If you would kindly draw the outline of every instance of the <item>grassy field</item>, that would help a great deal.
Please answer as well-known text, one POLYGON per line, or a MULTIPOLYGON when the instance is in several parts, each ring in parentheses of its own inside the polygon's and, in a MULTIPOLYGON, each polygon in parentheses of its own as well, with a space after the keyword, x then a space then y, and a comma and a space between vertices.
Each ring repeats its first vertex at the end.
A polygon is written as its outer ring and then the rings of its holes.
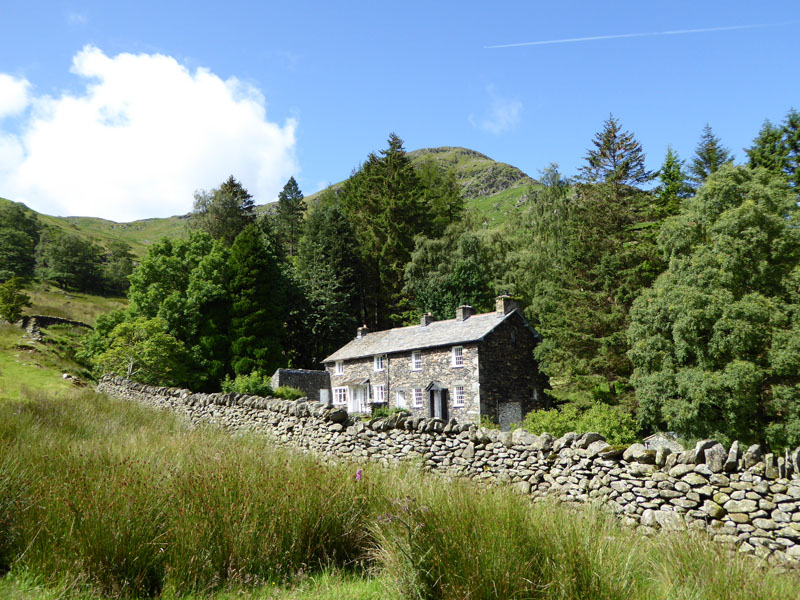
POLYGON ((25 292, 31 297, 32 305, 25 310, 25 314, 36 314, 60 317, 78 321, 93 325, 97 316, 115 309, 127 306, 128 302, 125 297, 107 297, 72 291, 68 292, 52 285, 35 283, 26 287, 25 292))
POLYGON ((411 468, 388 470, 372 464, 327 465, 273 447, 263 438, 229 435, 211 428, 188 429, 178 418, 84 391, 56 394, 27 391, 20 400, 0 400, 0 573, 0 597, 43 599, 73 597, 95 600, 110 597, 213 598, 471 598, 768 599, 797 598, 800 577, 764 569, 752 558, 732 557, 703 537, 681 534, 646 537, 619 525, 611 516, 594 509, 575 511, 545 503, 535 505, 506 487, 480 488, 467 481, 449 482, 411 468))

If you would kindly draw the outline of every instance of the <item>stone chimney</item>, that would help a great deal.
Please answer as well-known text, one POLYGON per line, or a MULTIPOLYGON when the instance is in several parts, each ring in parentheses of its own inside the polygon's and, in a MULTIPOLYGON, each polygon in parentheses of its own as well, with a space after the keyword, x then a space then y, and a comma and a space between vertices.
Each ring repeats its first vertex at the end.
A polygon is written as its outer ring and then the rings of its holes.
POLYGON ((357 328, 357 334, 356 339, 360 339, 366 335, 369 331, 369 330, 366 324, 365 324, 360 327, 357 328))
POLYGON ((421 319, 420 324, 424 327, 428 325, 434 321, 434 319, 431 313, 426 313, 422 315, 421 319))
POLYGON ((473 307, 468 305, 460 305, 456 310, 456 321, 465 321, 476 312, 473 307))
POLYGON ((514 310, 519 308, 518 304, 510 295, 504 294, 496 298, 496 311, 498 315, 505 315, 509 313, 514 310))

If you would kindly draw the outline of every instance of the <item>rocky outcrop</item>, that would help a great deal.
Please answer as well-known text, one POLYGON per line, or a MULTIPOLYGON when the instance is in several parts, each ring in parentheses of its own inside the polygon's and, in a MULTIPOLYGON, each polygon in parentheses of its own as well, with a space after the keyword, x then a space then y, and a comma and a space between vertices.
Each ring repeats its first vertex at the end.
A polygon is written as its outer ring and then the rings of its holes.
POLYGON ((704 530, 717 541, 776 563, 800 565, 800 449, 777 457, 752 446, 740 456, 738 444, 727 450, 713 440, 703 440, 690 450, 675 453, 666 448, 648 449, 638 443, 628 448, 608 445, 599 433, 567 434, 556 440, 546 434, 538 436, 521 431, 503 432, 479 428, 475 425, 399 415, 385 419, 353 420, 343 408, 333 408, 304 400, 290 401, 233 394, 197 394, 181 389, 149 386, 114 377, 103 377, 97 391, 153 407, 177 411, 193 423, 214 423, 232 430, 244 430, 267 434, 277 443, 335 459, 372 460, 388 465, 404 460, 420 460, 429 470, 489 483, 505 483, 534 500, 550 496, 569 503, 596 502, 609 508, 624 522, 650 533, 658 528, 704 530))

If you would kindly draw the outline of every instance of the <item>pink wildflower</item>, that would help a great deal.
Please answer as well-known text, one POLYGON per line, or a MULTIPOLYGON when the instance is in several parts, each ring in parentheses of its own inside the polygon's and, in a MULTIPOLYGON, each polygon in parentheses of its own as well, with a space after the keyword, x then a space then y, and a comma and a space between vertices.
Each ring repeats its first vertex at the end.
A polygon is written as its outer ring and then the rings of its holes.
POLYGON ((361 481, 362 477, 362 471, 359 467, 356 472, 355 479, 357 481, 361 481))

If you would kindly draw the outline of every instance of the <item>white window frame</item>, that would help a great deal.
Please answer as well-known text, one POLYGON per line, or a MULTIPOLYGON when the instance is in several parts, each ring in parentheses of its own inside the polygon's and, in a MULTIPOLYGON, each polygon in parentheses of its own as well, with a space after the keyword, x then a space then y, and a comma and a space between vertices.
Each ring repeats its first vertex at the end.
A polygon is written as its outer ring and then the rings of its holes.
POLYGON ((385 353, 380 355, 374 355, 374 371, 379 372, 384 371, 386 357, 385 353))
POLYGON ((396 392, 395 408, 400 409, 406 409, 406 393, 404 390, 400 390, 396 392))
POLYGON ((454 386, 453 403, 453 407, 465 407, 465 386, 461 385, 454 386))
POLYGON ((422 370, 422 360, 421 351, 413 351, 411 355, 411 371, 417 371, 422 370))
POLYGON ((452 355, 452 367, 464 367, 463 352, 463 346, 453 346, 451 351, 452 355))
POLYGON ((348 387, 344 386, 339 387, 333 387, 333 404, 338 406, 343 405, 347 405, 349 397, 349 392, 348 387))
POLYGON ((382 404, 386 402, 386 386, 383 384, 377 384, 372 386, 373 392, 373 402, 382 404))
POLYGON ((335 373, 336 375, 340 375, 344 374, 344 366, 343 361, 336 361, 335 364, 335 373))
POLYGON ((419 408, 423 407, 423 392, 422 388, 415 388, 413 392, 414 392, 414 407, 419 408))

